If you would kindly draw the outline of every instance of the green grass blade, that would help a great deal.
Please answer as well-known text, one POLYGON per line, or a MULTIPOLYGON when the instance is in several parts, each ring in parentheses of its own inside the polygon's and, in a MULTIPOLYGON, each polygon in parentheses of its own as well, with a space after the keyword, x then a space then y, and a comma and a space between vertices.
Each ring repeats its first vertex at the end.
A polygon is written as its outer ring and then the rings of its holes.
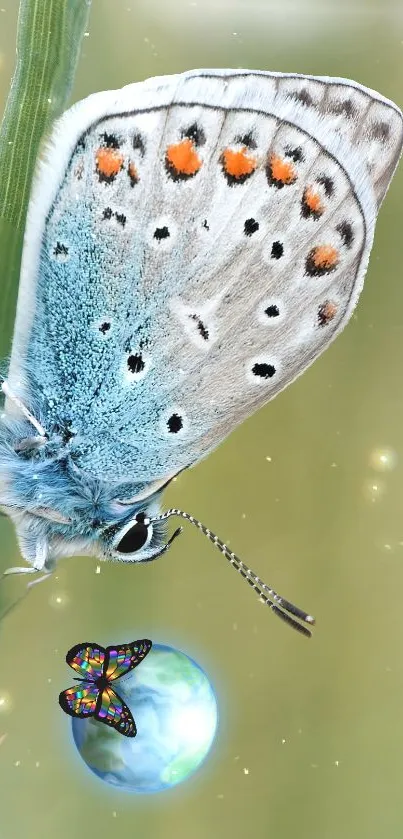
POLYGON ((23 232, 33 173, 41 142, 53 122, 65 108, 70 94, 83 36, 87 26, 91 0, 20 0, 17 39, 17 63, 0 131, 0 273, 1 295, 0 334, 0 354, 7 352, 15 306, 23 232))

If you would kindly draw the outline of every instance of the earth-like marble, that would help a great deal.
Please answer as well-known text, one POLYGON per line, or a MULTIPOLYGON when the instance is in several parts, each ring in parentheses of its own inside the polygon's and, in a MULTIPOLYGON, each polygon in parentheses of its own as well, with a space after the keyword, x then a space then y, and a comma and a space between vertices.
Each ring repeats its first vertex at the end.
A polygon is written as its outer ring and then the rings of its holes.
POLYGON ((213 689, 206 675, 196 662, 183 653, 169 646, 153 644, 151 651, 144 660, 130 673, 116 681, 114 686, 129 707, 136 722, 137 734, 135 738, 128 738, 92 718, 85 719, 73 718, 72 723, 74 741, 82 758, 90 769, 103 780, 122 789, 138 793, 157 792, 177 784, 189 777, 201 764, 211 747, 217 727, 217 704, 213 689))

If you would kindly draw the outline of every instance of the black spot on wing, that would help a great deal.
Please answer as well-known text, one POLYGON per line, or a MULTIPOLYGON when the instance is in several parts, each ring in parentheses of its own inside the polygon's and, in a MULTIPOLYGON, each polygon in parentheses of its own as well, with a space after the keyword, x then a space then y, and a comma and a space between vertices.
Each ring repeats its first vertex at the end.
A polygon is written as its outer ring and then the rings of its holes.
POLYGON ((116 149, 120 148, 120 142, 115 134, 104 132, 101 139, 105 147, 110 148, 116 149))
POLYGON ((202 338, 206 341, 209 339, 209 332, 207 328, 198 315, 194 314, 189 316, 196 324, 199 332, 202 338))
POLYGON ((200 146, 204 145, 206 141, 206 137, 204 132, 202 128, 196 123, 192 123, 190 126, 182 130, 181 135, 183 139, 187 138, 193 141, 196 146, 200 146))
POLYGON ((254 218, 250 218, 244 221, 244 231, 245 235, 249 237, 259 230, 259 224, 254 218))
POLYGON ((137 374, 143 371, 145 366, 145 363, 140 352, 135 354, 130 354, 127 360, 127 365, 130 373, 137 374))
POLYGON ((273 377, 276 371, 274 365, 270 363, 266 363, 262 362, 263 363, 255 363, 252 369, 252 373, 257 377, 265 379, 268 379, 273 377))
POLYGON ((156 228, 153 235, 156 240, 159 241, 169 238, 170 234, 169 230, 167 226, 164 226, 160 228, 156 228))
POLYGON ((167 422, 168 429, 170 433, 178 433, 183 427, 183 421, 182 417, 178 414, 174 412, 169 418, 167 422))
POLYGON ((332 197, 334 190, 334 184, 333 179, 325 175, 321 175, 317 178, 317 182, 323 186, 325 193, 327 197, 332 197))
POLYGON ((60 259, 62 260, 67 258, 69 253, 69 249, 68 249, 67 245, 58 241, 57 242, 53 250, 53 253, 55 257, 60 259))
POLYGON ((271 258, 278 259, 280 259, 283 255, 284 251, 284 247, 282 243, 278 241, 274 241, 272 245, 271 252, 271 258))
POLYGON ((352 226, 351 222, 343 221, 335 228, 340 235, 344 245, 348 248, 350 248, 354 240, 354 235, 352 226))
POLYGON ((288 95, 297 101, 308 107, 312 106, 314 103, 314 101, 309 93, 305 87, 299 90, 291 91, 288 95))

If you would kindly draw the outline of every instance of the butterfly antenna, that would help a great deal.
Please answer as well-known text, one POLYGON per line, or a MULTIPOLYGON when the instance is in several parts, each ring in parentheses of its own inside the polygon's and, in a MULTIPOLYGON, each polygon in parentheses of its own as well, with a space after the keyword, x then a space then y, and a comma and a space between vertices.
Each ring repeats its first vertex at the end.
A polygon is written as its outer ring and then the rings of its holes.
MULTIPOLYGON (((182 531, 182 527, 178 527, 174 532, 167 542, 157 553, 153 554, 150 558, 142 560, 142 564, 146 562, 153 561, 158 558, 165 554, 169 549, 176 538, 180 535, 182 531)), ((151 519, 151 521, 162 520, 158 517, 157 519, 151 519)))
POLYGON ((289 625, 307 637, 311 637, 311 632, 304 624, 315 625, 315 618, 279 595, 259 577, 234 553, 210 530, 197 519, 185 512, 177 509, 171 509, 155 518, 151 519, 152 522, 165 520, 173 516, 181 517, 195 526, 215 545, 258 595, 260 600, 265 604, 278 616, 289 625), (304 622, 299 624, 298 620, 304 622))
POLYGON ((7 398, 11 400, 36 430, 38 433, 40 438, 43 438, 43 442, 47 442, 48 438, 48 435, 43 427, 29 411, 23 403, 10 389, 7 381, 0 375, 1 390, 7 398))

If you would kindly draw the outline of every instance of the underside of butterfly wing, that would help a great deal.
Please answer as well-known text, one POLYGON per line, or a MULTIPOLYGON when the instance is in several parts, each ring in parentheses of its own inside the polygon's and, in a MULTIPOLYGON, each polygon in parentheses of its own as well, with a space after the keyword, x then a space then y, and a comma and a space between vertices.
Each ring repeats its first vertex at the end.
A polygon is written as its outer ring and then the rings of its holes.
POLYGON ((312 363, 348 322, 361 289, 372 242, 377 209, 396 166, 402 143, 402 118, 396 106, 371 91, 344 80, 232 71, 199 71, 97 95, 68 112, 57 129, 30 210, 10 381, 28 402, 40 394, 44 427, 65 435, 77 466, 95 477, 148 482, 172 474, 205 456, 242 420, 282 390, 312 363), (57 187, 44 184, 51 170, 57 187), (27 322, 27 305, 33 313, 27 322))

